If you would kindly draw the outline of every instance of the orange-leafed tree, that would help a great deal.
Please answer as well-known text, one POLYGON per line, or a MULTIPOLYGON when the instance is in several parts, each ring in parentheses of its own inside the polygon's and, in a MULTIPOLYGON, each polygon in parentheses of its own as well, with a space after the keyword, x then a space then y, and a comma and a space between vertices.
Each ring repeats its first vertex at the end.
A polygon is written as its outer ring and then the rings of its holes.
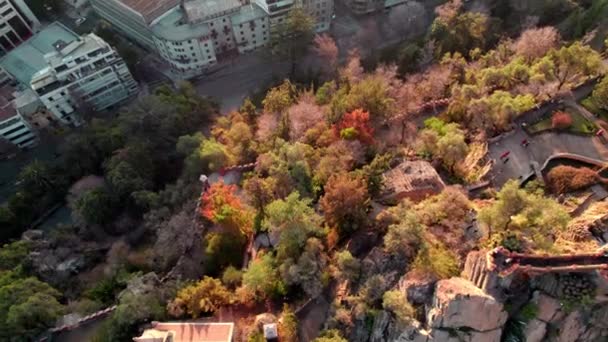
POLYGON ((551 119, 553 129, 566 129, 570 127, 572 125, 573 121, 571 116, 569 113, 562 111, 558 111, 554 112, 551 119))
POLYGON ((326 222, 333 228, 337 228, 339 234, 342 238, 347 234, 365 226, 367 219, 367 209, 370 199, 368 194, 366 181, 360 177, 352 176, 345 173, 330 176, 330 178, 324 188, 325 193, 320 201, 320 205, 325 215, 326 222))
POLYGON ((363 143, 368 144, 372 144, 374 140, 373 136, 374 130, 371 126, 369 112, 359 109, 357 109, 345 114, 340 122, 333 126, 335 134, 339 137, 346 140, 358 140, 363 143))
POLYGON ((235 195, 236 187, 233 185, 227 185, 222 182, 214 183, 202 196, 200 211, 201 215, 208 220, 229 229, 233 228, 245 232, 249 231, 251 227, 251 215, 243 206, 240 199, 235 195))

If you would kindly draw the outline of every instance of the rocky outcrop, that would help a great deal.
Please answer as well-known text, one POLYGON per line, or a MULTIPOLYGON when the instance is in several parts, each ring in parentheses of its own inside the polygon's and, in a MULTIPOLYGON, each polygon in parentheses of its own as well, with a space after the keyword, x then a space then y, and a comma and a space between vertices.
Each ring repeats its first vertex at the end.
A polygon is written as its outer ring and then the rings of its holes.
POLYGON ((500 330, 508 318, 508 314, 504 311, 502 303, 498 302, 491 296, 487 294, 466 279, 456 277, 451 279, 441 280, 437 283, 432 307, 427 314, 427 321, 429 326, 434 329, 456 329, 473 330, 477 332, 488 332, 496 330, 500 330))
POLYGON ((83 271, 90 269, 100 261, 104 259, 108 246, 100 243, 81 240, 78 236, 67 233, 65 237, 50 237, 40 231, 26 231, 23 235, 24 240, 30 241, 31 251, 27 259, 27 263, 33 272, 42 280, 49 283, 55 287, 60 288, 64 290, 73 285, 76 275, 83 271))
POLYGON ((436 279, 425 275, 420 276, 410 272, 405 275, 399 280, 398 287, 401 292, 405 295, 410 303, 415 305, 430 304, 435 287, 436 279))

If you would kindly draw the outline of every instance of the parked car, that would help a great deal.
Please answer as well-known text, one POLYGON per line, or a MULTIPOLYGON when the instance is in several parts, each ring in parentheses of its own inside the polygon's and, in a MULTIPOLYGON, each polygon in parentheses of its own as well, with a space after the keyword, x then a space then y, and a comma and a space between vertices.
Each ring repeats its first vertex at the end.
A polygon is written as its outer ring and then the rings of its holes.
POLYGON ((86 17, 83 17, 79 18, 75 20, 75 24, 78 26, 85 22, 87 18, 86 17))

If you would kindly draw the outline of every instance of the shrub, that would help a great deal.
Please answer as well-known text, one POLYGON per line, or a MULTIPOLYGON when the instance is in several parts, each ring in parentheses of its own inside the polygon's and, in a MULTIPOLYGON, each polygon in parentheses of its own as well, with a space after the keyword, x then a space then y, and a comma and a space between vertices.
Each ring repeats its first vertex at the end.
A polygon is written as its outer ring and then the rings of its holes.
POLYGON ((397 290, 393 290, 391 291, 387 291, 383 296, 383 307, 387 310, 393 312, 401 323, 406 323, 411 320, 415 313, 415 309, 413 307, 408 301, 405 295, 401 292, 397 290))
POLYGON ((440 279, 443 279, 458 275, 459 271, 459 263, 456 255, 448 249, 445 245, 438 243, 437 244, 429 243, 422 246, 414 262, 413 269, 417 270, 440 279))
POLYGON ((243 272, 239 270, 232 266, 228 266, 225 270, 222 276, 222 282, 227 286, 234 288, 239 285, 241 284, 242 280, 243 272))
POLYGON ((566 165, 561 165, 552 169, 547 176, 547 180, 550 186, 553 191, 560 194, 580 190, 590 186, 597 182, 597 173, 594 171, 586 167, 578 168, 566 165))
POLYGON ((554 112, 551 119, 552 124, 552 128, 561 130, 566 129, 572 126, 573 121, 571 116, 569 113, 562 111, 558 111, 554 112))
POLYGON ((168 306, 168 310, 171 315, 177 317, 181 317, 186 313, 194 318, 198 318, 203 314, 212 313, 216 311, 222 306, 232 303, 232 294, 223 286, 219 280, 205 276, 202 280, 197 283, 182 288, 178 293, 176 297, 168 306))

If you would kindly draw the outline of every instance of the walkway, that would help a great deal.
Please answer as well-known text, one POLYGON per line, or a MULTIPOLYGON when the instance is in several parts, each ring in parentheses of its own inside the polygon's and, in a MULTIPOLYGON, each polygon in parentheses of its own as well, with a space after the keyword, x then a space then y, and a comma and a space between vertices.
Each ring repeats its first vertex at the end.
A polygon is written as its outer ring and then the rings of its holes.
POLYGON ((533 172, 531 164, 534 160, 541 166, 552 155, 558 153, 569 153, 576 154, 595 159, 604 160, 608 160, 608 148, 599 138, 574 135, 566 133, 549 132, 534 136, 530 136, 520 128, 517 128, 515 132, 495 143, 489 145, 489 158, 497 160, 491 172, 493 179, 494 185, 500 187, 509 180, 524 177, 533 172), (509 160, 506 164, 500 161, 500 156, 507 151, 510 151, 509 160), (530 144, 525 149, 520 143, 526 138, 530 144))

